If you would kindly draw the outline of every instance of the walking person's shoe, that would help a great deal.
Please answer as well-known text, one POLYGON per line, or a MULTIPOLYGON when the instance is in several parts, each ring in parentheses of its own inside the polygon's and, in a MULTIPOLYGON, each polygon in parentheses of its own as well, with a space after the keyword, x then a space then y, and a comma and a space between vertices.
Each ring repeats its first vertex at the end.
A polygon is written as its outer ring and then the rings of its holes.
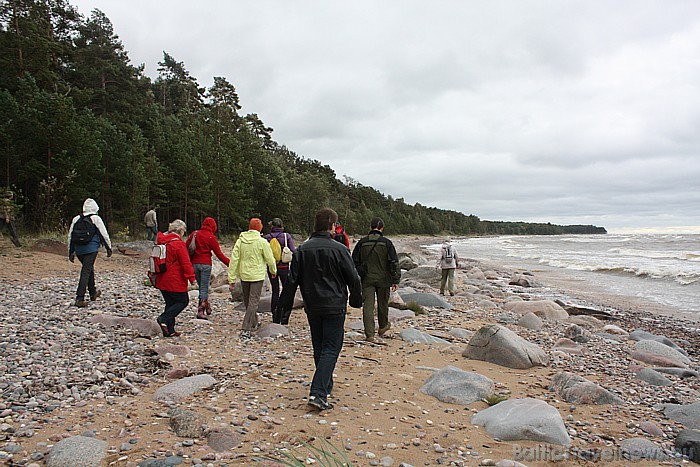
POLYGON ((167 325, 162 321, 160 317, 157 317, 156 320, 160 327, 163 335, 163 337, 177 337, 181 335, 181 333, 177 331, 169 332, 167 325))
POLYGON ((197 319, 200 319, 207 320, 207 316, 205 312, 204 301, 200 299, 197 309, 197 316, 196 314, 197 319))
POLYGON ((96 290, 94 294, 90 294, 90 300, 92 301, 96 301, 101 295, 101 290, 97 289, 96 290))
POLYGON ((374 342, 376 340, 374 336, 366 336, 365 340, 368 342, 374 342))
POLYGON ((320 411, 333 409, 333 405, 329 403, 325 400, 319 396, 309 396, 307 404, 319 410, 320 411))
POLYGON ((74 303, 74 306, 79 307, 86 307, 88 306, 88 302, 83 299, 84 300, 80 300, 76 299, 74 303))
POLYGON ((379 337, 381 337, 391 328, 391 324, 389 321, 385 327, 381 327, 378 329, 378 333, 379 337))
POLYGON ((211 306, 208 300, 209 299, 204 299, 202 304, 203 304, 206 315, 211 315, 212 311, 211 306))

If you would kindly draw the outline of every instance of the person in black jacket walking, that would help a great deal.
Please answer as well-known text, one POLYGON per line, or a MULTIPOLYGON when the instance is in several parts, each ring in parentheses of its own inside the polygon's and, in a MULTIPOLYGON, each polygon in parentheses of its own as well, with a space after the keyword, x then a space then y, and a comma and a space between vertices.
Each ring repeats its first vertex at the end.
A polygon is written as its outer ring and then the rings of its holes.
POLYGON ((279 300, 278 313, 288 316, 292 306, 297 287, 300 287, 304 302, 304 307, 310 328, 316 370, 311 383, 308 404, 320 410, 325 410, 334 408, 327 399, 333 389, 333 372, 343 344, 345 320, 349 288, 351 306, 358 306, 361 302, 361 282, 348 250, 344 245, 334 240, 331 235, 334 225, 338 218, 337 213, 329 208, 322 208, 315 216, 315 231, 307 241, 297 248, 292 260, 286 283, 279 300))

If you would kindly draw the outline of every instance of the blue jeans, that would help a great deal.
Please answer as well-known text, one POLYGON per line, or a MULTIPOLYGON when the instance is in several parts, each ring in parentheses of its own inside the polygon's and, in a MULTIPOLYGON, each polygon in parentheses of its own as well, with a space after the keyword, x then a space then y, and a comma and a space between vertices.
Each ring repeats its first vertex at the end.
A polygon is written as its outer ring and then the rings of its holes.
POLYGON ((212 265, 206 264, 193 264, 195 276, 197 282, 199 287, 199 300, 208 299, 210 279, 212 270, 212 265))
POLYGON ((175 318, 185 309, 189 302, 189 296, 187 292, 173 292, 160 290, 165 302, 165 307, 163 312, 160 316, 161 321, 167 325, 168 332, 172 334, 175 330, 175 318))
POLYGON ((148 235, 147 239, 150 241, 156 241, 158 230, 157 225, 155 226, 147 226, 148 231, 148 235))
POLYGON ((325 400, 332 390, 333 386, 333 372, 343 345, 344 333, 345 310, 339 310, 338 314, 329 315, 321 314, 307 314, 307 319, 310 327, 314 358, 316 370, 311 383, 310 396, 316 396, 325 400))

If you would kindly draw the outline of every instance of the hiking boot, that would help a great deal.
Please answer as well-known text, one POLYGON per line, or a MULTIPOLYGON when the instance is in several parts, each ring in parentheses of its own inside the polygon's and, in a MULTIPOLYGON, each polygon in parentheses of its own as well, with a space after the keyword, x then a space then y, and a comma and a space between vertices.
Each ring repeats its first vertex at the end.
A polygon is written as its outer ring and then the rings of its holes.
POLYGON ((204 299, 202 303, 202 305, 206 314, 207 315, 211 315, 212 311, 210 304, 208 300, 209 299, 204 299))
POLYGON ((364 339, 368 342, 373 342, 375 341, 375 337, 373 336, 368 336, 364 339))
POLYGON ((378 330, 378 334, 381 338, 391 327, 391 323, 389 321, 385 327, 380 327, 378 330))
POLYGON ((73 306, 80 307, 86 307, 88 306, 88 302, 84 300, 77 300, 77 298, 73 306))
POLYGON ((318 409, 320 411, 333 409, 333 405, 329 403, 325 400, 318 396, 310 396, 307 403, 308 405, 318 409))
POLYGON ((101 290, 97 289, 94 294, 90 294, 90 300, 92 301, 96 301, 101 295, 101 290))

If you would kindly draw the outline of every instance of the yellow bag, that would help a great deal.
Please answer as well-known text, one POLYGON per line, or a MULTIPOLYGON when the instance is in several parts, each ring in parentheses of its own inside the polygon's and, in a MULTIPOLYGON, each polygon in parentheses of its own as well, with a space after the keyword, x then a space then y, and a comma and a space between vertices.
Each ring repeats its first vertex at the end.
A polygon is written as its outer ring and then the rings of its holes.
POLYGON ((276 262, 279 263, 281 259, 282 253, 282 249, 280 244, 277 238, 273 237, 270 241, 270 246, 274 257, 276 262))

